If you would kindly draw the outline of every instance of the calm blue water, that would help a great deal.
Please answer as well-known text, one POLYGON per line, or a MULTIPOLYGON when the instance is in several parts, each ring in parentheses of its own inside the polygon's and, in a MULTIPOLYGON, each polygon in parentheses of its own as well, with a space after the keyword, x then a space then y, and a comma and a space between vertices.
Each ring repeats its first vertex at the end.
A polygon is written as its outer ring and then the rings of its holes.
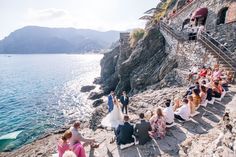
MULTIPOLYGON (((87 99, 87 93, 80 93, 80 89, 82 85, 92 84, 94 78, 100 75, 100 67, 99 62, 103 55, 75 55, 57 54, 55 55, 0 55, 0 136, 16 131, 22 130, 22 132, 15 141, 10 142, 4 149, 9 149, 16 148, 24 144, 31 142, 41 136, 45 133, 53 131, 61 127, 73 119, 79 119, 83 117, 88 117, 92 110, 87 99)), ((3 145, 0 140, 0 150, 3 145)))

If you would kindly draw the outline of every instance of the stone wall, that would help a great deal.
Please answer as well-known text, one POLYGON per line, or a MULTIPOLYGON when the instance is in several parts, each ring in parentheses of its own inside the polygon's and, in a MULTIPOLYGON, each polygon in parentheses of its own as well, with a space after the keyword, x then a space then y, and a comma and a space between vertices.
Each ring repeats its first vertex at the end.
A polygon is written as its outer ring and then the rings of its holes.
POLYGON ((223 8, 226 7, 230 7, 228 15, 227 13, 226 21, 228 22, 232 22, 236 17, 234 8, 236 4, 232 1, 234 0, 197 0, 191 4, 180 13, 172 18, 171 17, 171 21, 175 27, 176 26, 179 30, 182 26, 183 21, 187 18, 189 18, 189 15, 193 12, 198 8, 207 7, 208 9, 208 16, 206 22, 206 28, 208 29, 212 29, 216 27, 217 16, 219 11, 223 8))
POLYGON ((218 26, 211 30, 209 30, 210 33, 213 37, 214 38, 219 42, 224 45, 232 52, 235 54, 236 54, 236 22, 232 23, 230 23, 222 25, 218 25, 218 26))
POLYGON ((193 64, 200 66, 204 65, 208 67, 211 66, 211 67, 218 62, 217 61, 217 60, 213 58, 213 57, 208 49, 205 48, 201 43, 197 41, 193 42, 185 41, 187 42, 179 43, 178 46, 176 56, 178 60, 178 68, 183 69, 181 68, 185 69, 187 67, 192 67, 193 64))
POLYGON ((226 46, 230 51, 235 53, 236 55, 236 1, 234 0, 199 0, 197 1, 196 1, 179 14, 173 18, 172 19, 172 27, 179 30, 181 29, 184 19, 188 18, 190 14, 196 10, 198 8, 207 7, 208 9, 208 16, 206 20, 206 30, 212 34, 215 39, 221 44, 226 46), (226 8, 224 7, 229 7, 228 11, 226 15, 226 24, 223 24, 217 25, 218 14, 222 8, 226 8))

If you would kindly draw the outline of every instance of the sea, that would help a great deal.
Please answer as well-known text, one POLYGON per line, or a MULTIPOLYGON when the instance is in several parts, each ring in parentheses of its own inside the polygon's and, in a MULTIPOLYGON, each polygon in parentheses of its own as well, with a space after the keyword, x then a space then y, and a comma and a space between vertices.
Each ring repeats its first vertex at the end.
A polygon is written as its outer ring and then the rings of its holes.
POLYGON ((17 55, 1 54, 0 57, 0 151, 8 151, 18 148, 23 145, 31 142, 41 137, 46 134, 58 130, 73 120, 77 120, 89 117, 93 109, 90 100, 87 99, 89 93, 81 93, 80 90, 83 85, 91 85, 95 77, 100 76, 100 61, 103 55, 99 54, 86 54, 82 55, 78 54, 37 54, 17 55))

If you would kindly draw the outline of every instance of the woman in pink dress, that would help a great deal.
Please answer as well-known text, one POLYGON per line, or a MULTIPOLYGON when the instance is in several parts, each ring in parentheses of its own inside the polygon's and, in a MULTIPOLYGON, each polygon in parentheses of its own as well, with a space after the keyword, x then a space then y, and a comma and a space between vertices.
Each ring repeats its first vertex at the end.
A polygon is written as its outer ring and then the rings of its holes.
POLYGON ((67 130, 63 135, 61 138, 60 140, 59 138, 57 149, 58 149, 59 157, 62 157, 65 152, 66 151, 70 150, 69 146, 69 142, 67 141, 71 138, 72 134, 71 131, 67 130))
POLYGON ((165 136, 166 132, 166 124, 164 116, 161 108, 157 108, 156 114, 150 119, 151 127, 152 125, 152 131, 150 133, 151 136, 154 137, 158 137, 163 138, 165 136))
POLYGON ((78 157, 86 157, 85 149, 84 149, 83 145, 79 142, 77 143, 72 146, 72 150, 76 155, 78 157))

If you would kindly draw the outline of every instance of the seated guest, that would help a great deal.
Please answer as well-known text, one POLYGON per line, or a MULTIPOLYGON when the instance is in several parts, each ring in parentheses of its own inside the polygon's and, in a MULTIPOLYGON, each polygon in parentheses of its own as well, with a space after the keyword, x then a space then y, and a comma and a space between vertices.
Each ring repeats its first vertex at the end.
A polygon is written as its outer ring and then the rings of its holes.
POLYGON ((219 81, 214 81, 212 88, 212 97, 219 98, 220 98, 223 90, 222 91, 222 87, 219 83, 219 81))
POLYGON ((69 146, 69 142, 67 141, 71 138, 72 134, 71 131, 67 130, 63 135, 59 141, 58 142, 58 146, 57 146, 59 157, 62 157, 65 152, 65 151, 70 150, 69 146))
POLYGON ((190 86, 189 89, 188 89, 183 97, 187 97, 187 96, 192 94, 192 90, 195 89, 197 89, 199 92, 200 94, 200 87, 199 82, 195 82, 195 85, 190 86))
POLYGON ((199 78, 204 77, 206 77, 207 73, 207 68, 206 70, 205 66, 203 66, 199 73, 199 78))
POLYGON ((93 139, 84 138, 79 131, 80 127, 80 122, 75 122, 73 126, 73 127, 70 128, 71 134, 72 132, 72 137, 70 139, 70 147, 73 152, 78 156, 80 157, 84 157, 86 156, 85 153, 84 146, 90 145, 92 148, 96 148, 100 145, 95 144, 95 140, 93 139), (82 142, 84 142, 83 144, 82 146, 82 142))
POLYGON ((231 83, 233 80, 234 75, 233 72, 229 71, 226 72, 227 79, 226 77, 227 83, 231 83))
POLYGON ((144 145, 147 142, 151 140, 150 136, 149 135, 149 131, 153 130, 152 129, 149 121, 148 123, 145 119, 144 121, 144 115, 142 112, 139 116, 140 118, 140 122, 136 124, 134 129, 134 133, 138 140, 140 145, 144 145))
POLYGON ((70 140, 70 145, 73 145, 79 142, 84 142, 83 146, 84 145, 87 145, 94 144, 95 140, 94 139, 84 138, 79 131, 80 127, 80 122, 75 122, 73 126, 73 127, 70 128, 71 134, 72 132, 72 136, 70 140))
POLYGON ((212 90, 211 85, 208 85, 207 88, 207 95, 206 99, 209 101, 213 100, 212 99, 212 90))
POLYGON ((150 120, 151 125, 152 127, 152 131, 150 133, 151 136, 154 137, 158 137, 163 138, 165 136, 166 132, 166 124, 164 116, 162 112, 162 109, 161 108, 157 108, 156 113, 150 120))
POLYGON ((148 120, 153 116, 153 112, 151 111, 147 111, 145 114, 145 118, 148 120))
POLYGON ((119 125, 116 131, 115 131, 117 143, 118 145, 131 143, 134 142, 134 138, 132 136, 134 132, 134 128, 133 127, 129 122, 129 117, 130 116, 126 115, 124 117, 124 123, 123 125, 119 125))
POLYGON ((190 109, 190 114, 194 114, 196 110, 195 104, 193 103, 193 99, 192 95, 188 95, 187 97, 188 103, 188 105, 190 109))
POLYGON ((193 103, 194 104, 196 108, 198 108, 201 102, 201 98, 199 94, 200 94, 199 89, 194 88, 192 91, 193 103))
POLYGON ((176 119, 178 119, 182 121, 184 121, 189 120, 190 116, 190 112, 189 108, 188 101, 185 97, 183 100, 183 105, 176 111, 174 115, 176 119))
POLYGON ((207 98, 207 94, 206 87, 202 85, 201 87, 200 85, 200 94, 201 100, 201 104, 204 104, 207 98))
POLYGON ((170 125, 173 124, 174 120, 174 112, 173 108, 171 104, 171 101, 169 100, 167 100, 165 104, 166 106, 167 107, 163 110, 164 118, 165 116, 166 125, 170 125))
POLYGON ((219 65, 215 65, 214 72, 213 70, 212 76, 212 80, 219 80, 222 74, 219 68, 219 65))
POLYGON ((191 80, 195 74, 196 75, 198 72, 198 68, 196 64, 194 64, 191 69, 190 72, 189 76, 188 77, 188 81, 192 81, 191 80))
POLYGON ((207 76, 206 74, 207 79, 209 79, 210 81, 212 74, 212 69, 213 68, 209 67, 207 69, 207 76))

